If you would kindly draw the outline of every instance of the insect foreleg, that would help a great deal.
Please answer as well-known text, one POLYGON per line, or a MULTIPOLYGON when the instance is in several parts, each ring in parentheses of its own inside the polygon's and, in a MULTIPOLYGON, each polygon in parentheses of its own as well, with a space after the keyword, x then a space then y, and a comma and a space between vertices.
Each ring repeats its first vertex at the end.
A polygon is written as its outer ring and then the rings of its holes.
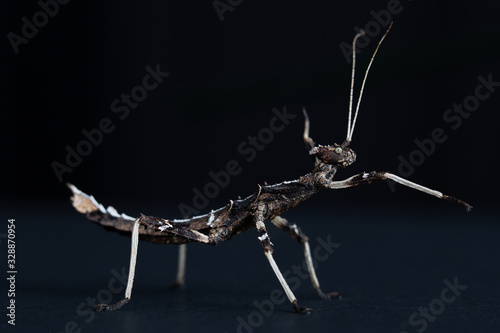
POLYGON ((292 304, 296 312, 301 313, 308 313, 312 311, 310 308, 304 307, 299 307, 298 303, 296 298, 282 274, 275 261, 272 255, 273 251, 273 245, 268 234, 264 224, 264 213, 263 215, 264 208, 259 206, 258 210, 255 215, 256 227, 259 233, 258 239, 262 246, 264 253, 272 268, 274 272, 282 286, 289 300, 292 304))
POLYGON ((409 181, 398 176, 387 172, 377 172, 373 171, 368 173, 364 172, 350 177, 344 180, 340 181, 332 181, 328 184, 328 188, 333 189, 337 189, 346 188, 363 184, 368 184, 372 182, 377 181, 389 179, 403 185, 437 197, 443 199, 460 204, 469 212, 472 208, 472 206, 465 202, 456 198, 446 195, 440 192, 423 186, 413 182, 409 181))
POLYGON ((303 245, 304 255, 306 263, 309 273, 313 287, 318 295, 322 298, 326 299, 333 298, 340 298, 340 294, 338 292, 334 292, 326 294, 321 290, 319 281, 316 274, 312 259, 308 238, 301 230, 296 224, 291 224, 285 219, 279 216, 277 216, 270 220, 275 225, 303 245))
POLYGON ((315 143, 312 138, 309 137, 310 125, 310 121, 307 113, 305 108, 303 108, 303 112, 305 119, 303 137, 303 139, 306 146, 306 149, 309 151, 315 147, 315 143))

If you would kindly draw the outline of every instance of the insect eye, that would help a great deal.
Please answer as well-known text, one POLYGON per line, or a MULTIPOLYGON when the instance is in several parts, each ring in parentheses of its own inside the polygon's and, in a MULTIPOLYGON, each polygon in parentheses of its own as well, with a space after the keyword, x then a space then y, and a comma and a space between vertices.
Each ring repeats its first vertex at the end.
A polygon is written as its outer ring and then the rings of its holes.
POLYGON ((342 153, 342 148, 340 147, 336 147, 334 150, 334 152, 338 154, 342 153))

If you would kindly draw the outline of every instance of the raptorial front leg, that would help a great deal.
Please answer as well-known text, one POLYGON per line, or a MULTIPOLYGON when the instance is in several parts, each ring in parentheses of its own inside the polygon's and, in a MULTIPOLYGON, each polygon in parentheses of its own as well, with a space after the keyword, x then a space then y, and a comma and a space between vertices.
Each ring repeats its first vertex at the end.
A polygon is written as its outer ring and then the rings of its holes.
POLYGON ((273 270, 284 290, 289 300, 293 306, 295 311, 299 313, 305 314, 310 313, 312 309, 305 307, 299 307, 297 300, 273 258, 273 245, 271 242, 264 223, 263 207, 259 207, 258 211, 255 217, 256 225, 259 235, 258 239, 262 246, 264 254, 269 262, 273 270))
POLYGON ((325 293, 321 290, 319 281, 316 274, 312 259, 308 238, 301 230, 296 224, 289 223, 286 219, 279 216, 277 216, 270 220, 275 225, 303 245, 304 255, 306 263, 309 273, 313 287, 319 296, 324 299, 328 299, 332 298, 337 299, 341 298, 340 294, 336 292, 325 293))
POLYGON ((304 125, 303 139, 306 146, 306 149, 309 151, 315 147, 315 143, 313 139, 309 137, 310 127, 310 122, 309 117, 307 113, 305 108, 303 108, 303 112, 305 120, 304 125))
POLYGON ((135 219, 132 231, 131 250, 130 264, 129 271, 128 280, 124 299, 116 303, 111 305, 105 304, 99 304, 94 307, 94 311, 112 311, 120 309, 124 305, 130 301, 131 295, 135 274, 135 270, 137 259, 137 254, 139 239, 139 233, 140 221, 142 217, 135 219))

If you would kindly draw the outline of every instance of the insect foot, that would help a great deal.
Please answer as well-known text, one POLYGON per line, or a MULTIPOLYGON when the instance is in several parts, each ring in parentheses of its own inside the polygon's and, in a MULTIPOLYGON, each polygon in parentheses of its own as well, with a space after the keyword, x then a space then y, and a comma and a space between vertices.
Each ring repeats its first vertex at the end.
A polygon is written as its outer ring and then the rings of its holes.
POLYGON ((97 312, 109 311, 110 310, 110 306, 106 304, 100 304, 96 305, 93 309, 96 313, 97 312))
POLYGON ((335 292, 325 293, 320 290, 316 292, 318 293, 318 295, 323 299, 342 299, 342 297, 340 293, 339 292, 335 292))
POLYGON ((115 304, 111 305, 105 304, 99 304, 97 305, 92 309, 96 312, 111 311, 117 310, 130 301, 128 298, 125 298, 115 304))
POLYGON ((292 303, 296 312, 302 314, 310 314, 313 310, 311 308, 305 307, 299 307, 297 302, 296 300, 292 303))

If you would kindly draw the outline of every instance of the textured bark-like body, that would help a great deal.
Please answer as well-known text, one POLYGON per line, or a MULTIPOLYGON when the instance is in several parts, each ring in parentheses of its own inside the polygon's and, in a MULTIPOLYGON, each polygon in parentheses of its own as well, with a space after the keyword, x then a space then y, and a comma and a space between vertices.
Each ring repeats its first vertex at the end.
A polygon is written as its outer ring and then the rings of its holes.
MULTIPOLYGON (((257 192, 243 199, 231 201, 225 206, 206 214, 187 219, 166 219, 141 215, 140 224, 145 227, 140 229, 140 240, 161 244, 178 244, 201 241, 200 235, 192 231, 197 232, 208 237, 208 242, 202 241, 211 245, 216 245, 255 226, 254 217, 257 207, 264 206, 264 220, 277 216, 294 207, 317 192, 320 188, 314 185, 314 180, 319 177, 313 174, 309 174, 298 180, 271 185, 260 186, 257 192)), ((74 194, 73 203, 79 212, 85 201, 87 218, 96 222, 107 230, 126 235, 130 235, 135 218, 116 214, 111 206, 106 209, 92 198, 70 185, 74 194)))

